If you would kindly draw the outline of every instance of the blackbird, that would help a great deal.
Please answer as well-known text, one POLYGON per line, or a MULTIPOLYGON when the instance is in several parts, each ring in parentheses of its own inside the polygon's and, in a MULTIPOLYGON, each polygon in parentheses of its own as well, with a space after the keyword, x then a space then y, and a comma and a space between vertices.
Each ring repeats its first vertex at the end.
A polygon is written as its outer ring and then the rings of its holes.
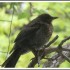
POLYGON ((10 67, 15 67, 16 64, 18 60, 21 55, 26 53, 26 52, 30 51, 35 52, 33 51, 38 50, 44 46, 49 40, 51 36, 53 31, 52 20, 56 19, 58 17, 54 17, 48 14, 45 13, 40 15, 39 16, 32 20, 29 24, 25 25, 17 36, 14 42, 15 43, 13 49, 12 48, 11 54, 7 59, 2 65, 2 67, 5 67, 10 68, 8 67, 12 68, 10 67))

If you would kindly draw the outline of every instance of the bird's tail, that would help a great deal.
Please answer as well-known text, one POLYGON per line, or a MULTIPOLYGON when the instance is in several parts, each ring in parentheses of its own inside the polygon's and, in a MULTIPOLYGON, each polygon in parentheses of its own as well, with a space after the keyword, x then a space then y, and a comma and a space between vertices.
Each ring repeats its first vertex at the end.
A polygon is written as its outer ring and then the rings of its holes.
POLYGON ((16 64, 18 60, 21 55, 20 49, 17 49, 13 51, 13 52, 2 65, 2 67, 8 68, 15 67, 16 64))

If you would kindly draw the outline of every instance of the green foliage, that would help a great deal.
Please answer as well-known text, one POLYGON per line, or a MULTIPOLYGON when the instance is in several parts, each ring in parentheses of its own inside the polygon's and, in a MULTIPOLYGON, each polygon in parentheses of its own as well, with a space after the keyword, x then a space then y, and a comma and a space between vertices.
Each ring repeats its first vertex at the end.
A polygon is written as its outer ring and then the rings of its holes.
MULTIPOLYGON (((7 22, 10 21, 11 21, 12 18, 11 33, 10 40, 10 44, 9 49, 10 51, 14 44, 14 41, 17 35, 21 29, 23 25, 27 24, 28 22, 40 14, 44 13, 48 13, 52 15, 52 16, 56 16, 60 17, 56 20, 55 20, 52 22, 54 27, 54 31, 52 37, 52 39, 55 35, 59 35, 59 38, 56 43, 53 44, 54 46, 59 44, 61 40, 68 36, 70 36, 70 3, 66 2, 67 3, 63 2, 31 2, 33 3, 26 2, 20 3, 16 2, 18 3, 0 3, 0 51, 6 52, 7 52, 9 43, 9 39, 10 27, 11 22, 7 22), (13 19, 12 19, 13 7, 14 5, 14 12, 13 17, 14 15, 13 19), (2 21, 5 20, 7 21, 2 21)), ((34 56, 31 52, 27 54, 21 56, 16 66, 17 68, 22 67, 20 68, 24 67, 27 67, 28 63, 29 65, 30 59, 34 57, 34 56)), ((6 53, 2 53, 0 52, 0 64, 1 64, 5 61, 6 55, 6 53)), ((66 61, 60 65, 60 68, 64 67, 62 68, 68 67, 68 68, 70 67, 70 63, 69 63, 66 61)))

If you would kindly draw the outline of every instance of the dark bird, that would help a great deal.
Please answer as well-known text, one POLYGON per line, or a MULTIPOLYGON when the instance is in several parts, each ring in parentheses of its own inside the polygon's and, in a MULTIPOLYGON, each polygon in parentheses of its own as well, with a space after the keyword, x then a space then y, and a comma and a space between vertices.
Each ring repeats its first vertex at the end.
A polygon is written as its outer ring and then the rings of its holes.
POLYGON ((15 67, 16 64, 18 60, 21 55, 26 53, 26 52, 30 51, 34 52, 34 50, 38 50, 44 46, 49 40, 51 36, 53 31, 52 20, 56 19, 58 17, 52 17, 51 15, 47 14, 42 14, 40 15, 33 20, 28 24, 24 26, 18 35, 14 42, 15 42, 14 46, 11 52, 11 54, 7 59, 2 65, 2 67, 7 67, 7 68, 11 67, 15 67))

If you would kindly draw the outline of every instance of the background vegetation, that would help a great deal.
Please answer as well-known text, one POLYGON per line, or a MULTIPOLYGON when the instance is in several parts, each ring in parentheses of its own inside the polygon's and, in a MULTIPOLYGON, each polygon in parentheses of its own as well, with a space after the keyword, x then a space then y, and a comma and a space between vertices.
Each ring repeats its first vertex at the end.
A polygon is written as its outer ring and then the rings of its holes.
MULTIPOLYGON (((56 43, 52 44, 55 46, 64 38, 68 36, 70 36, 70 1, 69 3, 61 2, 57 3, 59 2, 31 2, 33 3, 26 2, 26 3, 24 2, 22 3, 0 3, 0 65, 4 62, 7 57, 8 56, 6 52, 8 52, 9 38, 10 28, 10 24, 11 26, 10 43, 9 50, 10 51, 14 44, 14 41, 17 35, 21 29, 22 27, 23 26, 33 19, 34 18, 40 14, 44 13, 48 13, 53 16, 56 16, 60 17, 56 20, 55 20, 52 22, 54 27, 54 31, 51 40, 55 35, 59 35, 59 38, 56 43), (14 10, 14 15, 13 12, 13 8, 14 10), (12 20, 12 16, 13 14, 13 18, 12 20), (13 7, 14 5, 14 9, 13 7), (11 24, 12 22, 12 26, 11 24)), ((35 56, 31 53, 33 52, 30 52, 26 54, 21 56, 16 66, 18 68, 20 67, 21 68, 25 67, 25 69, 28 65, 30 61, 30 59, 34 57, 35 56)), ((60 68, 70 68, 70 63, 66 61, 60 65, 60 68)), ((41 62, 41 63, 42 64, 44 61, 41 62)), ((37 68, 37 65, 36 66, 37 68)))

